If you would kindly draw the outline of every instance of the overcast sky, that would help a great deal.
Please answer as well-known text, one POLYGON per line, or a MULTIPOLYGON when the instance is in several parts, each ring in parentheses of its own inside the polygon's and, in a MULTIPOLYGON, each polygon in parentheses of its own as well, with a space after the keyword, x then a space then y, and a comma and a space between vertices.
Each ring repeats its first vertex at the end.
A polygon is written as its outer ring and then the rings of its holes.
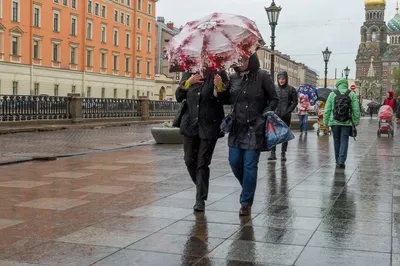
MULTIPOLYGON (((355 77, 355 59, 360 40, 360 28, 364 20, 364 0, 276 0, 277 5, 283 7, 276 31, 276 48, 282 52, 291 55, 292 59, 302 62, 319 72, 320 77, 324 77, 324 66, 322 51, 328 46, 332 53, 327 76, 334 79, 336 67, 338 70, 338 78, 341 74, 341 70, 348 65, 351 70, 350 77, 355 77)), ((167 21, 173 21, 177 27, 191 20, 197 19, 214 12, 220 12, 240 14, 250 18, 256 22, 268 46, 270 42, 270 28, 264 7, 270 5, 271 0, 203 0, 199 1, 191 0, 160 0, 157 4, 157 16, 164 16, 167 21)), ((386 21, 394 16, 396 0, 387 0, 386 21)))

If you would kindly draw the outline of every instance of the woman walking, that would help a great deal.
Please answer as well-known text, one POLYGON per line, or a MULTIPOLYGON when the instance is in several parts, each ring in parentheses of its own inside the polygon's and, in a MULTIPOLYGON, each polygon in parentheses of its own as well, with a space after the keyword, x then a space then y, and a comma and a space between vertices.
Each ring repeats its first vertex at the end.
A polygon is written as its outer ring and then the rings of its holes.
MULTIPOLYGON (((210 173, 209 165, 210 165, 215 146, 218 138, 223 137, 220 133, 220 124, 224 116, 223 106, 220 102, 214 85, 214 74, 210 74, 204 77, 199 74, 195 74, 185 73, 180 84, 176 92, 176 98, 178 102, 182 102, 186 99, 187 107, 181 121, 180 128, 180 132, 184 137, 184 159, 190 176, 196 187, 196 202, 193 208, 197 212, 203 212, 205 209, 205 202, 208 196, 210 173)), ((225 72, 220 72, 219 75, 221 75, 224 82, 227 82, 227 76, 225 72)))
POLYGON ((398 96, 396 102, 396 123, 399 124, 400 124, 400 96, 398 96))
POLYGON ((305 132, 307 135, 308 123, 308 115, 310 111, 310 102, 307 95, 301 94, 300 94, 299 98, 298 111, 300 126, 300 131, 301 133, 305 132))
MULTIPOLYGON (((242 191, 240 199, 241 206, 239 214, 242 216, 247 216, 251 214, 251 209, 254 199, 257 182, 257 175, 260 152, 266 150, 265 130, 266 124, 266 120, 263 114, 268 111, 274 111, 278 105, 278 97, 270 75, 265 71, 260 69, 260 64, 257 55, 253 54, 250 58, 244 61, 244 66, 235 69, 236 73, 231 76, 229 89, 230 95, 230 99, 229 103, 233 104, 233 126, 228 138, 229 152, 229 162, 235 176, 238 180, 242 187, 242 191)), ((214 82, 220 87, 223 85, 221 79, 217 76, 214 82)))

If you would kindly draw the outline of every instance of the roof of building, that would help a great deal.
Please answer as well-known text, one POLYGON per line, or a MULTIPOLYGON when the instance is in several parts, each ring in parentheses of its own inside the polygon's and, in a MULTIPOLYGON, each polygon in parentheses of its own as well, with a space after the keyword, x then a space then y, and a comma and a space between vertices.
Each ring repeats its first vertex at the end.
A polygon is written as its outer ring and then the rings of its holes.
POLYGON ((172 35, 176 35, 179 34, 180 30, 179 28, 173 27, 173 30, 171 30, 165 22, 165 18, 163 17, 157 17, 157 21, 156 23, 157 27, 159 27, 163 30, 167 32, 172 35))
POLYGON ((397 0, 396 15, 388 22, 387 26, 390 32, 400 31, 400 21, 399 8, 399 4, 397 0))
POLYGON ((365 7, 369 8, 380 7, 385 7, 386 5, 386 0, 365 0, 365 7))

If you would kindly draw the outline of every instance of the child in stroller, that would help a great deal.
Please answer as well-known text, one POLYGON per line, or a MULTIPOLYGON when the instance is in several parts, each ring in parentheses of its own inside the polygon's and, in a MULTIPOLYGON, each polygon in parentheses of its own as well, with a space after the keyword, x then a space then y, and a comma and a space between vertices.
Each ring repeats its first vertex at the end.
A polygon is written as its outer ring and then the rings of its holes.
POLYGON ((379 110, 378 114, 379 126, 377 133, 378 137, 379 137, 383 134, 388 134, 386 135, 394 137, 393 120, 393 110, 391 106, 387 105, 383 105, 379 110))

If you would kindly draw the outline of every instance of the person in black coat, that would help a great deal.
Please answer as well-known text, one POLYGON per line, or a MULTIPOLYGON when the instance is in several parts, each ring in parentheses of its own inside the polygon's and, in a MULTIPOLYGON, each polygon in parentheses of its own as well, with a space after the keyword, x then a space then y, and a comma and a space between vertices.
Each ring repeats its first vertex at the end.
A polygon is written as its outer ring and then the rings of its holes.
MULTIPOLYGON (((266 140, 265 135, 266 123, 266 119, 264 115, 267 111, 274 111, 278 105, 279 100, 271 78, 270 74, 265 71, 260 69, 260 65, 257 54, 253 54, 249 59, 244 61, 244 66, 236 69, 236 73, 231 76, 229 86, 230 97, 226 101, 226 94, 220 96, 220 100, 225 103, 232 104, 234 108, 233 113, 233 126, 228 138, 229 152, 229 162, 235 176, 242 186, 242 191, 240 201, 241 204, 240 215, 246 216, 251 214, 251 209, 254 199, 257 181, 257 175, 260 152, 266 151, 266 140)), ((217 76, 214 82, 220 87, 222 83, 221 78, 217 76)))
MULTIPOLYGON (((298 99, 297 92, 295 88, 289 85, 288 74, 285 70, 282 72, 278 73, 277 77, 278 79, 278 85, 276 88, 279 99, 279 104, 275 112, 285 123, 289 128, 291 123, 291 117, 292 113, 298 105, 298 99)), ((286 161, 286 154, 288 146, 288 142, 282 143, 281 158, 282 161, 286 161)), ((271 152, 271 156, 267 159, 271 161, 276 160, 276 147, 274 147, 271 152)))
MULTIPOLYGON (((220 125, 224 115, 223 106, 219 100, 217 89, 214 85, 214 72, 203 77, 199 74, 185 73, 176 92, 176 98, 178 102, 187 101, 187 107, 181 121, 180 128, 180 132, 184 137, 184 160, 191 178, 196 186, 196 203, 194 206, 194 211, 201 212, 205 211, 205 202, 208 196, 210 173, 209 167, 218 138, 223 137, 220 130, 220 125)), ((227 83, 228 78, 225 71, 222 71, 218 74, 223 77, 224 82, 227 83)))

